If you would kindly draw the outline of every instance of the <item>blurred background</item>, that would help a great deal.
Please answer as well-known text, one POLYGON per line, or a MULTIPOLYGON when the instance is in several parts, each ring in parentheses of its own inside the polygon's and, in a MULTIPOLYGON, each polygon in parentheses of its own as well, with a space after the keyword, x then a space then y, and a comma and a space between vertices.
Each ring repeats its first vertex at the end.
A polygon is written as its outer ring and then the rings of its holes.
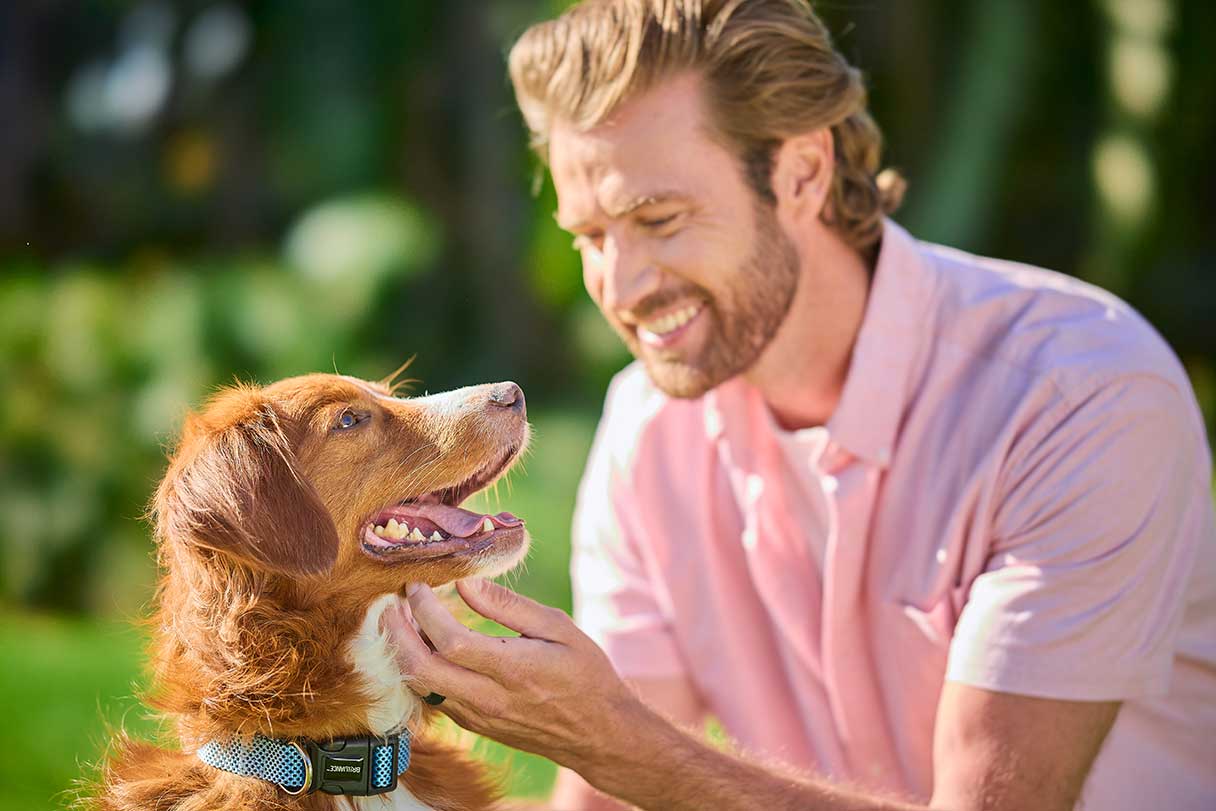
MULTIPOLYGON (((137 701, 143 639, 132 624, 147 608, 155 573, 148 527, 140 518, 185 410, 225 382, 331 370, 378 379, 416 353, 411 373, 429 391, 510 378, 524 386, 537 433, 533 455, 502 506, 529 518, 536 548, 517 586, 541 600, 569 608, 567 523, 607 379, 629 359, 583 292, 575 253, 552 221, 553 189, 530 155, 505 73, 504 53, 523 27, 566 6, 553 0, 367 0, 358 4, 297 0, 147 2, 42 0, 0 4, 0 718, 0 747, 24 757, 0 759, 0 809, 53 809, 103 748, 106 723, 151 730, 137 701)), ((844 53, 868 74, 874 112, 888 139, 887 163, 903 169, 911 188, 898 220, 922 238, 1064 271, 1100 284, 1129 300, 1154 323, 1186 364, 1212 429, 1216 387, 1216 5, 1198 0, 986 1, 835 0, 816 4, 844 53)), ((485 757, 509 764, 518 794, 543 795, 552 777, 551 765, 479 743, 485 757)))

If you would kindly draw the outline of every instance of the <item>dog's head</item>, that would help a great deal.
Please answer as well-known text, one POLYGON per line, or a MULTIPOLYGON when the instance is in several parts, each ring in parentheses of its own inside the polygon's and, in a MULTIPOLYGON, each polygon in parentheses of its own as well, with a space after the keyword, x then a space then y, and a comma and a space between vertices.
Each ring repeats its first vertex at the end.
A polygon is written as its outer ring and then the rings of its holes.
POLYGON ((437 585, 471 576, 492 576, 510 568, 524 556, 529 541, 522 521, 509 513, 488 515, 459 508, 460 503, 501 476, 519 456, 529 438, 522 391, 513 383, 488 384, 425 397, 397 399, 385 385, 342 376, 317 374, 287 379, 267 387, 239 386, 220 391, 202 411, 188 416, 177 452, 156 495, 154 506, 159 539, 182 553, 209 559, 219 556, 272 577, 308 582, 308 591, 321 598, 334 588, 366 597, 401 590, 412 581, 437 585))

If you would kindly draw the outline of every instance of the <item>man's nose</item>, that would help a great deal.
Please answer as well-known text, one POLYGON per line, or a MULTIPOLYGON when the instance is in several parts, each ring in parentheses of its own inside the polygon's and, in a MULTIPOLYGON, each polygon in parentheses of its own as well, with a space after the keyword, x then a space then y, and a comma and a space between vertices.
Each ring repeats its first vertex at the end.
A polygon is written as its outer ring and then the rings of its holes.
POLYGON ((646 253, 633 247, 622 240, 608 240, 601 258, 603 277, 602 307, 607 312, 628 313, 659 287, 660 275, 655 265, 646 253))

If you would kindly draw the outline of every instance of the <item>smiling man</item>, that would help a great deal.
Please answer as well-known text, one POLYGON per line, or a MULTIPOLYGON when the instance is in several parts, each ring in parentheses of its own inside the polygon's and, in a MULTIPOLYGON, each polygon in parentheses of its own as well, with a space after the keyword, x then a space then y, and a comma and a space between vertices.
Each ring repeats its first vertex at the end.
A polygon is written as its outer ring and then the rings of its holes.
POLYGON ((579 495, 573 562, 577 623, 492 585, 461 586, 472 607, 524 634, 496 641, 464 629, 423 589, 411 597, 413 615, 436 647, 432 653, 403 621, 395 626, 403 664, 419 691, 448 695, 442 708, 463 725, 566 765, 555 802, 563 808, 617 807, 605 794, 648 809, 1069 809, 1216 808, 1216 545, 1205 429, 1184 371, 1153 329, 1116 297, 1061 275, 919 243, 888 218, 900 199, 899 178, 879 172, 880 135, 866 112, 864 87, 808 6, 796 0, 590 0, 526 32, 510 54, 517 99, 557 187, 559 224, 576 236, 588 292, 639 361, 615 378, 579 495), (717 752, 677 725, 696 726, 713 714, 746 754, 717 752))

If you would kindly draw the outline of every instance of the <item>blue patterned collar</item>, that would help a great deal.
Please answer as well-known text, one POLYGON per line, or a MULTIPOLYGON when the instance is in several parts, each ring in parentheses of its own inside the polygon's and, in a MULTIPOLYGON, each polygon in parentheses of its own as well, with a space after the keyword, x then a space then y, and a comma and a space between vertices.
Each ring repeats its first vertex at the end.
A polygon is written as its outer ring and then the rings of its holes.
POLYGON ((199 748, 197 755, 204 763, 231 773, 267 780, 293 795, 316 792, 354 796, 368 796, 392 792, 398 785, 398 777, 408 769, 411 752, 409 730, 382 738, 373 736, 351 736, 318 743, 309 739, 281 740, 256 735, 250 740, 210 741, 199 748))

